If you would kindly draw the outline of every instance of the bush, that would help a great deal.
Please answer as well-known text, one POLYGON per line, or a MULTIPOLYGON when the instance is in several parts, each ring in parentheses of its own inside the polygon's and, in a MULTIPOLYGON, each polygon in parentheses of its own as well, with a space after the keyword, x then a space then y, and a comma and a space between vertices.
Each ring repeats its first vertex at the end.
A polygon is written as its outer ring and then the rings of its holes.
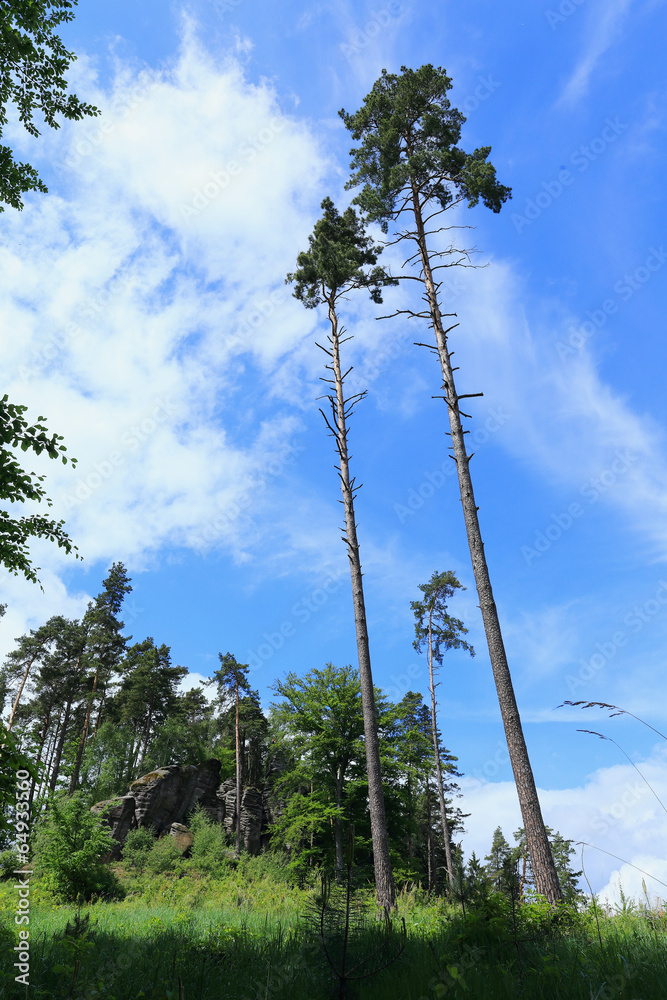
POLYGON ((154 837, 150 830, 144 827, 141 827, 129 832, 126 838, 122 853, 123 861, 131 867, 138 871, 142 871, 146 868, 148 861, 148 857, 156 842, 154 837))
POLYGON ((212 822, 203 810, 198 809, 190 819, 190 829, 194 836, 191 858, 193 867, 200 870, 211 873, 220 873, 227 865, 227 856, 228 850, 224 828, 219 824, 212 822))
POLYGON ((172 871, 182 871, 183 867, 183 862, 180 850, 170 836, 165 836, 155 842, 152 849, 146 855, 146 869, 153 874, 160 874, 172 871))
POLYGON ((15 849, 7 849, 0 852, 0 879, 8 879, 13 877, 15 872, 21 868, 24 863, 23 859, 15 849))
POLYGON ((122 896, 122 890, 115 876, 102 860, 116 844, 112 837, 110 829, 91 812, 85 799, 77 792, 73 797, 53 801, 46 820, 38 832, 36 840, 36 868, 38 873, 43 875, 47 887, 60 899, 67 902, 88 901, 94 896, 112 898, 122 896))

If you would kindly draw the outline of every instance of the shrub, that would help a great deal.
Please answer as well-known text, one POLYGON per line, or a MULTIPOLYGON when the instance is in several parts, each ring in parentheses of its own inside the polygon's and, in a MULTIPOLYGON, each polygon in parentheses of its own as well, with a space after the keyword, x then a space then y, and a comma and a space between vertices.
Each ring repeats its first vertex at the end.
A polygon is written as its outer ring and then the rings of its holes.
POLYGON ((123 860, 127 864, 138 871, 142 871, 146 868, 149 854, 153 848, 156 842, 154 837, 150 830, 144 827, 141 827, 129 832, 124 843, 122 854, 123 860))
POLYGON ((154 874, 160 874, 171 871, 181 871, 183 867, 183 862, 180 850, 170 836, 165 836, 156 841, 152 849, 146 854, 146 869, 154 874))
POLYGON ((216 872, 220 873, 227 865, 226 859, 228 850, 224 828, 219 824, 212 822, 203 810, 198 809, 190 819, 190 829, 194 836, 192 851, 192 866, 200 870, 212 873, 216 872))
POLYGON ((12 878, 17 870, 21 868, 24 863, 18 852, 14 849, 10 848, 0 852, 0 879, 7 879, 12 878))
POLYGON ((122 890, 115 876, 101 859, 111 851, 115 844, 110 831, 90 810, 86 800, 77 792, 73 797, 52 801, 47 818, 38 832, 36 840, 36 871, 43 875, 47 886, 58 898, 66 902, 88 901, 94 896, 111 898, 122 896, 122 890))

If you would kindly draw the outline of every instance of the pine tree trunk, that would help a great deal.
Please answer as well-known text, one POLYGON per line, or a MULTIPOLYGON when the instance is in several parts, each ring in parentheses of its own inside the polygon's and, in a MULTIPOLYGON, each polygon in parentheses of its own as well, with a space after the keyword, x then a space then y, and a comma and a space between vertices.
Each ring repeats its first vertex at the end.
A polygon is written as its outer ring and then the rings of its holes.
POLYGON ((337 316, 333 300, 329 304, 333 366, 336 396, 335 413, 335 434, 340 460, 340 476, 345 518, 345 536, 350 566, 364 725, 369 802, 377 901, 383 907, 392 909, 396 906, 395 888, 390 860, 380 760, 376 710, 373 686, 359 547, 354 509, 353 481, 350 477, 347 441, 346 406, 343 390, 343 378, 340 360, 340 346, 337 316))
POLYGON ((240 750, 239 699, 239 686, 237 680, 236 687, 236 705, 235 728, 236 768, 236 838, 235 853, 238 858, 240 855, 241 831, 240 826, 242 791, 242 784, 240 750))
MULTIPOLYGON (((44 724, 40 738, 40 742, 37 757, 35 761, 35 767, 38 772, 47 738, 51 711, 50 708, 48 708, 45 717, 44 724)), ((38 779, 32 778, 28 802, 28 812, 31 812, 35 792, 38 779)))
MULTIPOLYGON (((336 879, 339 884, 343 883, 344 863, 343 828, 341 816, 337 815, 334 821, 335 853, 336 875, 336 879)), ((340 810, 342 802, 342 790, 343 776, 339 770, 336 775, 336 804, 340 810)))
POLYGON ((99 668, 95 674, 93 686, 88 702, 81 738, 77 752, 74 770, 71 778, 69 792, 70 797, 74 792, 78 782, 80 769, 88 731, 91 713, 98 682, 99 668))
POLYGON ((7 732, 11 731, 14 719, 21 696, 23 692, 30 670, 38 654, 35 654, 29 661, 24 672, 15 700, 13 704, 9 718, 6 727, 7 732))
POLYGON ((428 660, 430 684, 432 732, 436 773, 436 779, 445 852, 448 878, 450 891, 453 897, 454 889, 454 876, 449 827, 446 814, 446 809, 436 718, 436 704, 433 665, 432 634, 432 608, 429 614, 428 647, 428 660))
POLYGON ((55 730, 52 737, 47 740, 46 766, 45 767, 42 780, 39 787, 37 799, 37 806, 39 807, 47 788, 57 741, 60 733, 60 725, 62 717, 62 709, 60 709, 58 715, 55 730))
POLYGON ((468 542, 493 673, 526 835, 533 865, 536 889, 554 904, 563 899, 547 835, 517 706, 484 551, 469 467, 471 456, 467 455, 450 355, 431 266, 417 187, 413 180, 413 204, 423 276, 441 367, 468 542))
POLYGON ((429 895, 433 890, 433 853, 431 810, 430 795, 430 787, 427 778, 426 785, 427 823, 427 864, 428 886, 429 895))
POLYGON ((414 856, 414 849, 412 831, 413 810, 412 791, 412 774, 411 770, 408 770, 407 790, 408 796, 408 857, 411 858, 414 856))
POLYGON ((96 736, 101 722, 102 712, 106 696, 106 691, 107 689, 105 685, 102 691, 96 720, 93 732, 93 736, 96 736))
POLYGON ((72 701, 70 697, 67 702, 65 708, 65 712, 54 760, 49 785, 49 789, 52 795, 54 793, 59 774, 60 766, 69 719, 72 701))

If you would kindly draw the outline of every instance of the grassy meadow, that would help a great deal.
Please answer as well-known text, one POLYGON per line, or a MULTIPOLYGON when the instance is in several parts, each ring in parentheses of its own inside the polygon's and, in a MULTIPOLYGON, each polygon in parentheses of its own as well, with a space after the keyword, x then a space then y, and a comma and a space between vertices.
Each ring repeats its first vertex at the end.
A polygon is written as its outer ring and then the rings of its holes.
MULTIPOLYGON (((31 882, 29 998, 107 998, 111 1000, 180 1000, 317 1000, 344 996, 361 1000, 441 998, 614 1000, 663 1000, 667 993, 667 913, 659 907, 628 905, 614 914, 566 907, 556 912, 537 902, 515 906, 499 893, 464 905, 429 899, 417 885, 404 885, 391 931, 374 910, 370 885, 357 890, 352 899, 347 971, 358 963, 356 974, 370 972, 388 962, 401 948, 403 918, 407 933, 402 954, 384 969, 342 988, 325 957, 317 914, 318 883, 296 887, 271 857, 245 858, 214 873, 198 872, 191 862, 182 862, 177 870, 157 873, 114 867, 126 895, 119 901, 94 901, 80 907, 58 904, 39 878, 31 882)), ((16 929, 13 918, 18 896, 11 880, 0 884, 2 966, 0 988, 2 1000, 26 997, 26 988, 14 981, 16 929)), ((327 915, 325 939, 333 963, 341 969, 344 925, 327 915)))

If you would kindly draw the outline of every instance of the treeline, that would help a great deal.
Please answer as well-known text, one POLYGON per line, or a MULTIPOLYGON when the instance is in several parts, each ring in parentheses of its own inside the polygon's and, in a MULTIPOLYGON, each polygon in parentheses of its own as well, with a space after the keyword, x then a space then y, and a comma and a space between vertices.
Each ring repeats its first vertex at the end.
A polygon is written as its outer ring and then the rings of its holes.
MULTIPOLYGON (((18 639, 0 673, 0 701, 13 737, 34 766, 37 777, 31 780, 29 805, 38 826, 54 798, 80 793, 89 804, 125 793, 133 779, 169 763, 185 766, 216 757, 221 763, 221 780, 237 776, 238 785, 270 789, 272 818, 271 846, 288 852, 295 870, 324 866, 343 875, 345 832, 354 826, 355 863, 371 872, 373 857, 369 811, 363 711, 358 670, 329 663, 299 676, 292 672, 272 686, 276 698, 266 713, 249 681, 249 669, 229 653, 219 654, 220 668, 211 676, 209 697, 202 687, 180 690, 188 668, 172 664, 169 647, 149 637, 133 644, 121 619, 123 600, 133 587, 123 563, 113 563, 99 593, 79 621, 57 616, 18 639)), ((523 896, 533 883, 524 830, 517 831, 512 849, 498 829, 484 866, 473 856, 466 866, 460 841, 465 816, 457 805, 457 758, 443 745, 437 725, 434 732, 435 700, 429 709, 420 693, 409 691, 396 703, 375 687, 378 732, 391 863, 398 882, 419 881, 431 891, 464 894, 484 884, 523 896), (437 770, 441 770, 445 823, 441 807, 437 770)), ((429 666, 441 661, 444 648, 463 644, 463 624, 447 614, 443 599, 458 584, 450 574, 434 574, 430 583, 421 587, 424 600, 413 603, 417 649, 423 644, 425 611, 430 608, 429 666)), ((569 867, 570 842, 548 831, 565 895, 576 892, 576 876, 569 867)), ((0 824, 0 849, 11 847, 8 822, 0 824)))
MULTIPOLYGON (((269 776, 276 820, 271 842, 288 849, 301 864, 342 866, 343 830, 354 823, 360 864, 372 859, 363 717, 358 672, 349 666, 314 668, 302 677, 292 674, 274 684, 275 701, 266 713, 248 680, 248 669, 229 653, 220 656, 220 666, 211 679, 209 693, 201 687, 182 692, 187 667, 172 664, 169 647, 149 637, 135 643, 123 633, 122 601, 133 588, 123 563, 113 563, 99 593, 79 621, 57 616, 18 639, 0 673, 0 696, 6 721, 26 754, 37 767, 39 777, 31 782, 30 805, 34 817, 43 814, 54 795, 81 792, 91 803, 125 793, 132 779, 166 764, 190 765, 215 757, 221 761, 221 780, 236 773, 236 706, 234 677, 240 679, 238 704, 240 784, 263 788, 269 776)), ((396 704, 375 688, 378 727, 392 859, 398 871, 424 881, 432 889, 441 888, 446 861, 436 785, 431 714, 419 693, 409 692, 396 704)), ((461 834, 463 816, 453 802, 458 793, 456 759, 439 741, 450 836, 461 834)))

